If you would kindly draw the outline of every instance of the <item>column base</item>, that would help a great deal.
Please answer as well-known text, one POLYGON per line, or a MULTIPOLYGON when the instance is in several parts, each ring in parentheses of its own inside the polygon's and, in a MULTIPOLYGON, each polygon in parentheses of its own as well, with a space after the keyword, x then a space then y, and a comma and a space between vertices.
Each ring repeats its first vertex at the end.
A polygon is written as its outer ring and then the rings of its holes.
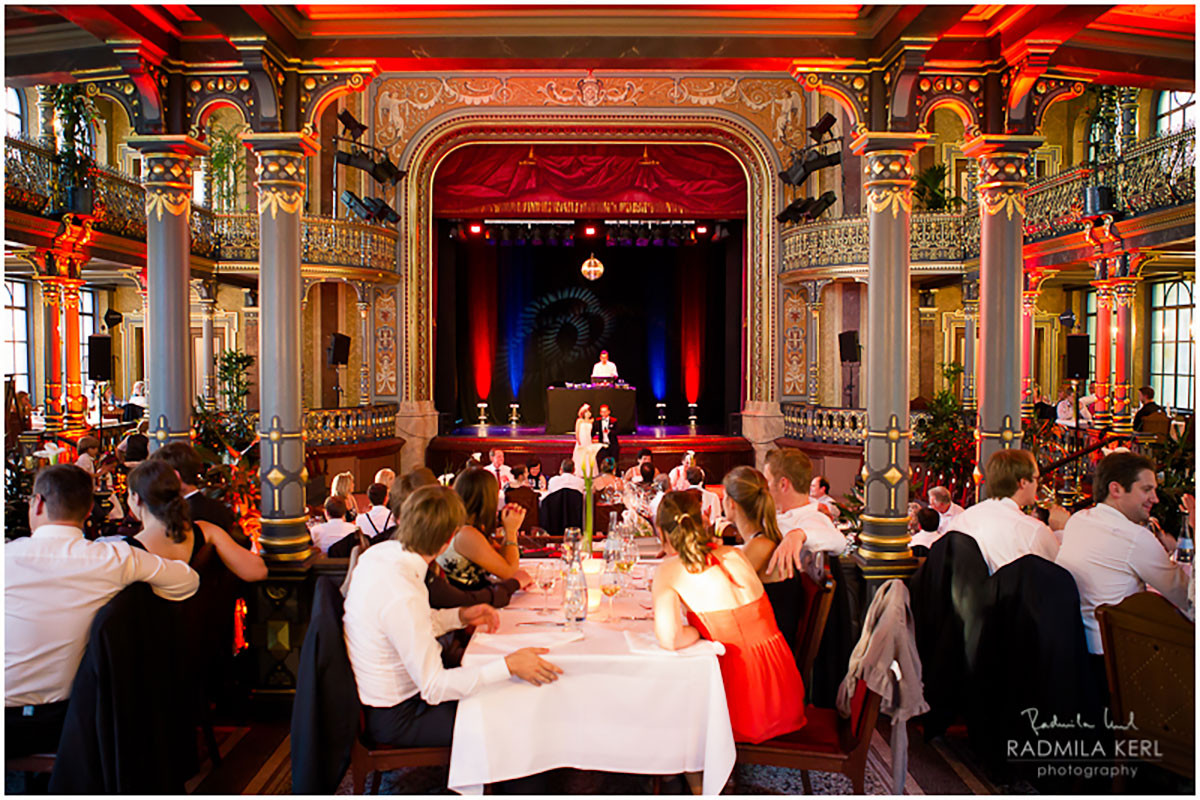
POLYGON ((905 579, 915 571, 918 561, 912 555, 909 545, 911 538, 907 529, 908 517, 878 517, 862 514, 863 531, 859 536, 860 546, 854 557, 867 580, 876 583, 894 578, 905 579))
POLYGON ((1111 427, 1113 420, 1111 413, 1108 411, 1097 412, 1093 417, 1094 426, 1102 429, 1111 427))
POLYGON ((1127 416, 1118 416, 1114 415, 1111 426, 1111 432, 1120 435, 1131 435, 1134 431, 1132 423, 1132 418, 1127 416))
POLYGON ((259 541, 264 561, 281 564, 297 564, 306 560, 313 554, 312 542, 307 527, 307 515, 288 518, 260 518, 261 530, 259 541))

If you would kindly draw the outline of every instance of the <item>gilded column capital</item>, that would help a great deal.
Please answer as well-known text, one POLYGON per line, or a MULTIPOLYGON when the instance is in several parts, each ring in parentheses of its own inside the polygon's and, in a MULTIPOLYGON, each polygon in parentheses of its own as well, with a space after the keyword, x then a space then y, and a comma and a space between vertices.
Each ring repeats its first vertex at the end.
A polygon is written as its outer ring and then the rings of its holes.
POLYGON ((894 219, 902 212, 912 213, 912 188, 915 182, 911 156, 932 137, 926 134, 872 133, 868 132, 851 141, 851 147, 855 153, 863 156, 864 172, 864 185, 869 210, 877 214, 889 212, 894 219))
POLYGON ((1141 279, 1136 277, 1121 278, 1113 279, 1109 281, 1111 289, 1112 302, 1115 309, 1119 309, 1123 307, 1133 307, 1137 286, 1141 279))
POLYGON ((965 143, 962 149, 965 155, 977 159, 980 173, 977 186, 982 210, 991 217, 1002 213, 1010 221, 1016 213, 1023 217, 1026 209, 1024 195, 1029 179, 1028 158, 1030 153, 1042 144, 1043 138, 1035 136, 1006 136, 987 135, 976 137, 965 143))

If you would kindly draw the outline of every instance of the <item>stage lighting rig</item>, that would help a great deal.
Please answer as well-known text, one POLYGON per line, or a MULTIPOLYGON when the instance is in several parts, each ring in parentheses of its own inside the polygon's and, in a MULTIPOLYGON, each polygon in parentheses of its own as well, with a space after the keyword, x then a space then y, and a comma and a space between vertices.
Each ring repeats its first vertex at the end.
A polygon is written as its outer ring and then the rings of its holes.
POLYGON ((340 137, 333 137, 333 142, 345 142, 351 145, 350 153, 338 150, 334 156, 337 163, 360 169, 368 174, 381 185, 393 186, 406 174, 393 163, 385 150, 340 137))
POLYGON ((780 178, 787 184, 799 187, 805 182, 810 175, 822 169, 841 164, 841 153, 839 149, 826 154, 820 154, 817 150, 809 149, 802 159, 794 158, 788 169, 779 173, 780 178))
POLYGON ((342 193, 341 198, 342 203, 363 221, 369 222, 373 221, 374 217, 373 210, 357 195, 351 191, 347 190, 342 193))
POLYGON ((831 190, 822 194, 806 211, 806 215, 809 220, 815 220, 819 217, 830 207, 836 202, 837 198, 836 193, 831 190))
POLYGON ((371 196, 362 198, 363 203, 369 207, 375 220, 379 222, 385 222, 391 224, 397 224, 400 220, 399 214, 380 198, 371 196))
POLYGON ((344 109, 337 114, 337 117, 342 124, 345 133, 353 140, 357 141, 363 134, 367 130, 367 126, 358 121, 349 110, 344 109))
POLYGON ((805 197, 803 198, 798 198, 791 203, 781 212, 776 217, 777 221, 781 224, 798 222, 805 218, 809 210, 813 207, 816 202, 813 197, 805 197))
POLYGON ((809 133, 814 142, 820 144, 822 139, 829 134, 834 124, 836 124, 836 118, 832 113, 826 112, 816 124, 808 128, 809 133))

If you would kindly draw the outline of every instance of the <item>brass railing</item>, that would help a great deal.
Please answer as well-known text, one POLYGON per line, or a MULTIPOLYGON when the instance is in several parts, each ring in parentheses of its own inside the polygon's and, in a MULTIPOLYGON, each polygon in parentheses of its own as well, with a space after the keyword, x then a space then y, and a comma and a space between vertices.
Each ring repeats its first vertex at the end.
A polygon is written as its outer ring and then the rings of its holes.
POLYGON ((1137 143, 1121 155, 1118 176, 1118 202, 1128 214, 1134 215, 1195 201, 1195 128, 1137 143))
MULTIPOLYGON (((398 234, 396 230, 372 226, 350 221, 305 214, 301 230, 301 259, 303 264, 367 268, 393 272, 397 270, 396 249, 398 234)), ((215 228, 220 245, 218 258, 223 262, 258 262, 258 219, 255 214, 215 214, 215 228)))
MULTIPOLYGON (((785 437, 801 441, 862 446, 867 428, 867 414, 865 409, 829 408, 798 403, 781 403, 784 420, 785 437)), ((913 410, 910 414, 910 429, 914 428, 917 420, 928 416, 927 412, 913 410)), ((914 433, 912 441, 914 445, 920 444, 920 438, 914 433)))
POLYGON ((318 446, 352 444, 391 438, 395 436, 395 423, 398 407, 395 403, 324 409, 306 409, 304 417, 304 426, 307 446, 318 446))
MULTIPOLYGON (((820 221, 785 229, 783 233, 783 272, 824 267, 843 267, 867 265, 869 257, 868 224, 865 215, 826 221, 820 221)), ((968 206, 960 213, 914 213, 911 218, 910 259, 913 263, 959 262, 977 257, 979 253, 980 225, 976 206, 968 206)))
POLYGON ((1037 183, 1029 188, 1026 193, 1025 236, 1027 240, 1039 240, 1078 230, 1084 209, 1086 190, 1092 179, 1093 169, 1089 167, 1072 167, 1037 183))

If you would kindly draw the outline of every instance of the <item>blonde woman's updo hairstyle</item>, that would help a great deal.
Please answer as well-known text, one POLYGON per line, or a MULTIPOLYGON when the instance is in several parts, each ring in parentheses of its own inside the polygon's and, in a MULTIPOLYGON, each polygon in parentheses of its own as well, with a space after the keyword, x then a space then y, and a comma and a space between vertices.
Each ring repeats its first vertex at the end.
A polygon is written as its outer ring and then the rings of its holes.
POLYGON ((726 495, 741 508, 757 529, 762 531, 766 538, 774 543, 779 543, 782 538, 776 517, 776 509, 774 501, 770 494, 766 477, 755 468, 748 466, 738 466, 731 470, 725 477, 722 483, 726 495))
POLYGON ((665 494, 659 504, 656 519, 656 525, 679 556, 684 568, 690 573, 701 573, 708 566, 709 542, 713 540, 713 532, 704 525, 700 501, 696 492, 672 491, 665 494))

